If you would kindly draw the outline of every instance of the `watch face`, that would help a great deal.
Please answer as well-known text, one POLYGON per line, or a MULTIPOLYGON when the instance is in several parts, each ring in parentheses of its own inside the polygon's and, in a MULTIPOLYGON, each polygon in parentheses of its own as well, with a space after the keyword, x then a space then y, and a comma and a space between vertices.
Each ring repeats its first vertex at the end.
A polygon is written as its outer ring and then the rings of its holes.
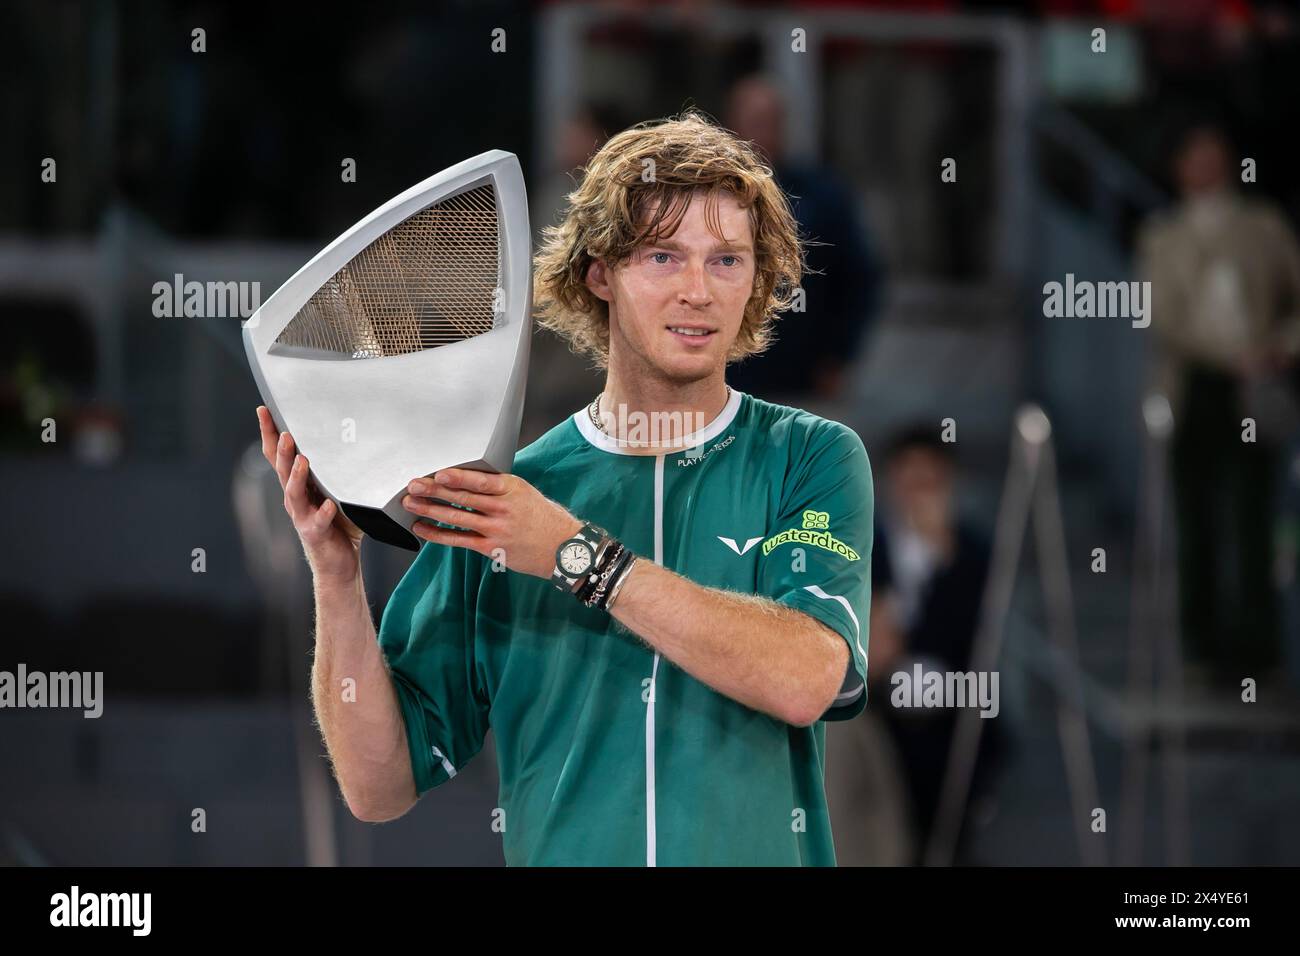
POLYGON ((570 541, 561 547, 558 555, 560 568, 568 575, 575 576, 583 574, 591 567, 594 555, 590 546, 583 541, 570 541))

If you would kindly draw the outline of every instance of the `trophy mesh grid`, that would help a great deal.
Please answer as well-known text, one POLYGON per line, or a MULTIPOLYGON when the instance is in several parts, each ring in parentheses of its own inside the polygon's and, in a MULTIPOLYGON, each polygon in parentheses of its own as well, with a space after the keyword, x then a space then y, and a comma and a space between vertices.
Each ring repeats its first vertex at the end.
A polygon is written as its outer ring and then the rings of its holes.
POLYGON ((490 182, 432 204, 378 237, 330 278, 297 313, 276 339, 276 344, 331 351, 355 358, 374 358, 422 351, 482 334, 494 328, 501 269, 496 195, 490 182))

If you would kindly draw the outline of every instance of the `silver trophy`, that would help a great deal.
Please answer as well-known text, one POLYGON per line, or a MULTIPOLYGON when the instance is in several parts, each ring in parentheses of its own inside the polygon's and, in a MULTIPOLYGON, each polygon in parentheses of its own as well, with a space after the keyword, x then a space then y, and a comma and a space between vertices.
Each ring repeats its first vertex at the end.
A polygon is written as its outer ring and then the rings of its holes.
POLYGON ((309 459, 315 484, 367 535, 386 543, 417 551, 421 542, 410 530, 418 519, 399 504, 410 480, 450 466, 501 472, 510 471, 520 431, 532 326, 530 235, 524 181, 516 155, 495 149, 450 167, 397 196, 339 236, 279 288, 242 326, 245 349, 258 388, 280 431, 290 431, 300 452, 309 459))

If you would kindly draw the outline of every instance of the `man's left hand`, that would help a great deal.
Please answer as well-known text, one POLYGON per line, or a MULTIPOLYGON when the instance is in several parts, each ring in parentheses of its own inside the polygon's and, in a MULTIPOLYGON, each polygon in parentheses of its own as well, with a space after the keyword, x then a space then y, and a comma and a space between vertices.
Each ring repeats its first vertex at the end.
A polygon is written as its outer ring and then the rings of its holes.
POLYGON ((500 557, 509 569, 547 579, 554 570, 556 549, 582 527, 583 523, 520 477, 447 467, 430 478, 418 478, 411 482, 401 504, 414 514, 455 526, 454 530, 416 521, 413 531, 418 537, 436 543, 467 548, 491 558, 500 557))

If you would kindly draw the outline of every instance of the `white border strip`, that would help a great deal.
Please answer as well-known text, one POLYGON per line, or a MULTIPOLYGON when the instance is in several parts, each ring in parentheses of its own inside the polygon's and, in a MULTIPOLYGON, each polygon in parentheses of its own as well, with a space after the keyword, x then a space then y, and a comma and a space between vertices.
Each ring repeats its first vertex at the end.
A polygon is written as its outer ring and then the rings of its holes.
POLYGON ((456 776, 457 772, 455 768, 448 759, 437 746, 432 746, 431 751, 434 757, 440 760, 444 770, 448 773, 449 779, 456 776))
POLYGON ((843 596, 826 593, 819 585, 809 585, 804 588, 818 598, 837 601, 844 607, 852 620, 855 628, 855 645, 864 662, 867 660, 867 655, 860 642, 860 623, 853 609, 847 599, 843 596))

